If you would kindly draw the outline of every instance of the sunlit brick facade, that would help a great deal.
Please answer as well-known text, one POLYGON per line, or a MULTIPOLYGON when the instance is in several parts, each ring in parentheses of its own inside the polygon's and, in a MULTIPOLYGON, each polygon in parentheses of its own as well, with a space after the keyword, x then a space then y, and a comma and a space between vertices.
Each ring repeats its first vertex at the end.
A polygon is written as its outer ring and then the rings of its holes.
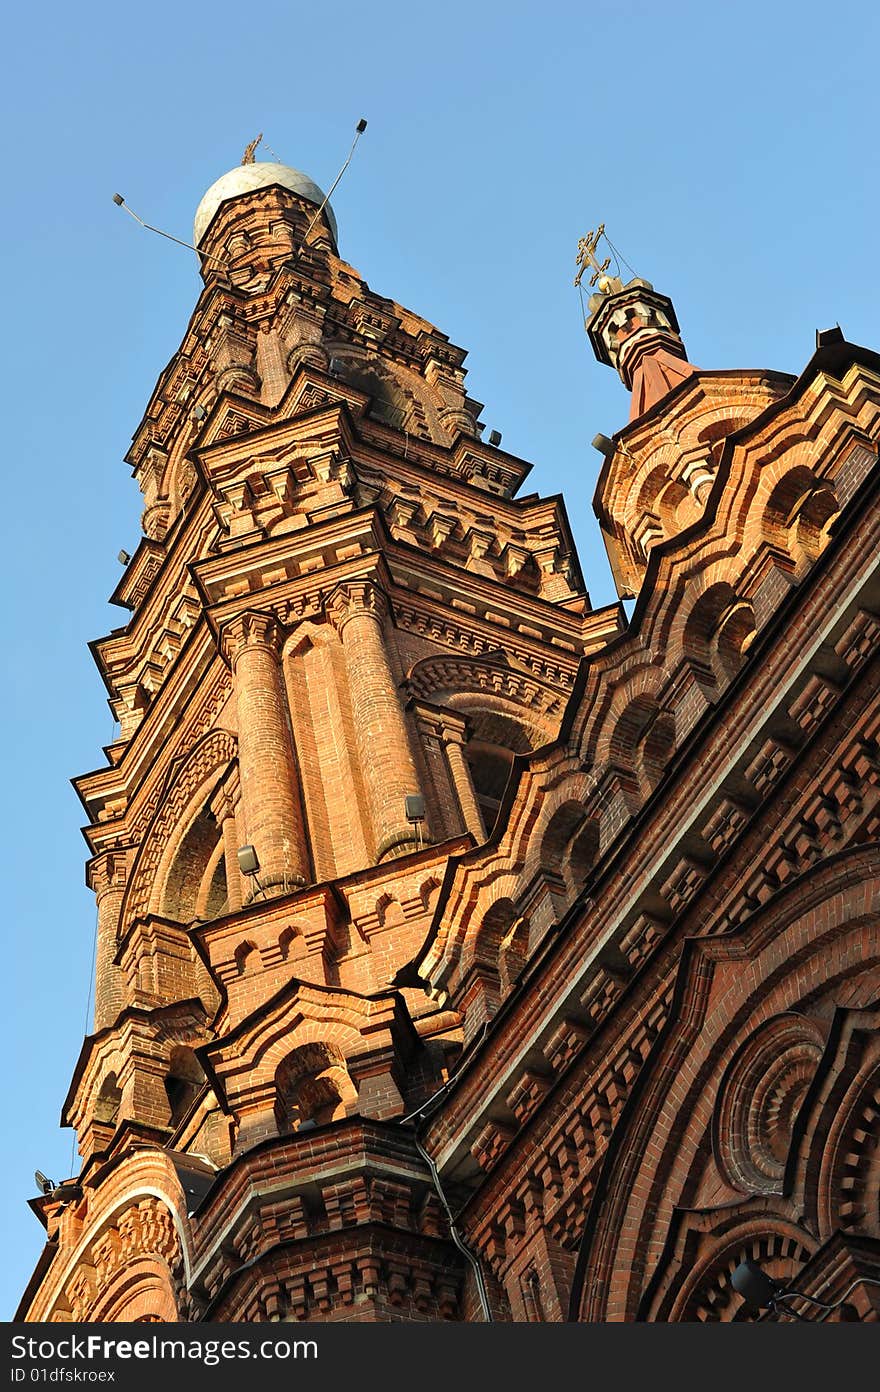
POLYGON ((518 494, 531 466, 485 441, 457 347, 420 316, 373 292, 337 252, 335 223, 313 184, 285 166, 255 163, 225 175, 203 200, 195 225, 204 285, 180 348, 160 378, 127 456, 144 496, 143 537, 114 596, 129 621, 92 645, 120 730, 101 767, 75 781, 88 815, 88 880, 98 904, 94 1032, 86 1038, 62 1112, 79 1137, 79 1174, 33 1203, 48 1240, 19 1312, 27 1320, 712 1320, 750 1317, 728 1279, 744 1257, 828 1302, 856 1283, 843 1316, 876 1319, 880 1252, 880 1097, 878 853, 880 357, 828 333, 798 379, 767 371, 696 369, 687 359, 671 303, 644 281, 612 282, 590 300, 590 340, 632 393, 632 419, 610 442, 594 501, 619 591, 636 606, 591 608, 561 499, 518 494), (255 850, 260 869, 242 874, 238 851, 255 850))

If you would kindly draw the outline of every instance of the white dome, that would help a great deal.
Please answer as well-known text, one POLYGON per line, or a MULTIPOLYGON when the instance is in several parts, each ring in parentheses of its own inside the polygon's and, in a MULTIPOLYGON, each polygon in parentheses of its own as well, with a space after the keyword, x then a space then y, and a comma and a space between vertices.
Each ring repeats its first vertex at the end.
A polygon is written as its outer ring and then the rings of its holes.
MULTIPOLYGON (((319 187, 304 173, 279 163, 271 162, 256 162, 236 167, 222 176, 208 189, 198 206, 194 221, 193 242, 198 247, 220 205, 226 201, 271 185, 281 185, 318 206, 323 202, 324 196, 319 187)), ((337 240, 337 224, 329 203, 325 210, 335 240, 337 240)))

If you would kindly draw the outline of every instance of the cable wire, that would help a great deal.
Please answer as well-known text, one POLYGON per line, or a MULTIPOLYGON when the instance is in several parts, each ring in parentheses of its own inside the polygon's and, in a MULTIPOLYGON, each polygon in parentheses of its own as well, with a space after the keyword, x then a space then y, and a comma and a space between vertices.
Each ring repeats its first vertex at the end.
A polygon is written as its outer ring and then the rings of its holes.
POLYGON ((484 1322, 493 1322, 486 1286, 479 1261, 460 1236, 457 1230, 451 1208, 443 1190, 434 1160, 415 1134, 413 1139, 416 1147, 426 1164, 431 1174, 435 1189, 446 1213, 451 1238, 454 1244, 470 1264, 475 1276, 484 1322))
POLYGON ((129 207, 122 195, 117 193, 113 197, 113 201, 133 218, 140 226, 181 246, 194 251, 199 255, 224 267, 224 269, 228 268, 228 263, 209 253, 199 250, 199 248, 160 229, 147 223, 129 207))
POLYGON ((350 163, 360 138, 366 128, 366 122, 362 120, 358 124, 353 142, 347 157, 340 170, 309 225, 300 245, 300 250, 305 244, 313 228, 327 205, 332 194, 338 185, 350 163))
POLYGON ((603 237, 616 259, 632 272, 633 276, 638 276, 634 268, 618 250, 608 237, 606 233, 603 233, 603 237))

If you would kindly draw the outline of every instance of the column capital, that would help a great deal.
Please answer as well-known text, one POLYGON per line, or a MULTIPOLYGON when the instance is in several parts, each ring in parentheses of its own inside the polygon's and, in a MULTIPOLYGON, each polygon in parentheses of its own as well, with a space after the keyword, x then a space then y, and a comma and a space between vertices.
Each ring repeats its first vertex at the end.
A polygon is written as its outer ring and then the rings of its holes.
POLYGON ((325 604, 325 611, 328 619, 340 634, 350 619, 360 615, 366 615, 375 619, 381 627, 390 612, 390 603, 385 593, 377 583, 370 579, 358 579, 341 583, 332 591, 325 604))
POLYGON ((271 613, 255 611, 246 612, 224 623, 219 632, 219 644, 223 657, 233 669, 242 653, 248 649, 261 648, 271 652, 274 657, 279 657, 284 637, 284 629, 275 616, 271 613))
POLYGON ((470 722, 467 716, 445 710, 441 716, 442 736, 445 744, 455 744, 463 747, 467 742, 470 731, 470 722))
POLYGON ((95 894, 98 904, 111 891, 121 891, 125 889, 132 858, 131 848, 115 848, 98 854, 89 861, 86 868, 87 883, 95 894))

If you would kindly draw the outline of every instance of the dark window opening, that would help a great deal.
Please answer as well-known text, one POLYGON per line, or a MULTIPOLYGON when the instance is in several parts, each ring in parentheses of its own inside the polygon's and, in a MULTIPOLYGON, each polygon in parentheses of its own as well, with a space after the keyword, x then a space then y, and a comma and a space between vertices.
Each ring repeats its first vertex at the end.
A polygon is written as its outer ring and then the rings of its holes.
POLYGON ((513 753, 502 746, 471 740, 466 748, 466 752, 474 788, 487 834, 495 823, 514 758, 513 753))

